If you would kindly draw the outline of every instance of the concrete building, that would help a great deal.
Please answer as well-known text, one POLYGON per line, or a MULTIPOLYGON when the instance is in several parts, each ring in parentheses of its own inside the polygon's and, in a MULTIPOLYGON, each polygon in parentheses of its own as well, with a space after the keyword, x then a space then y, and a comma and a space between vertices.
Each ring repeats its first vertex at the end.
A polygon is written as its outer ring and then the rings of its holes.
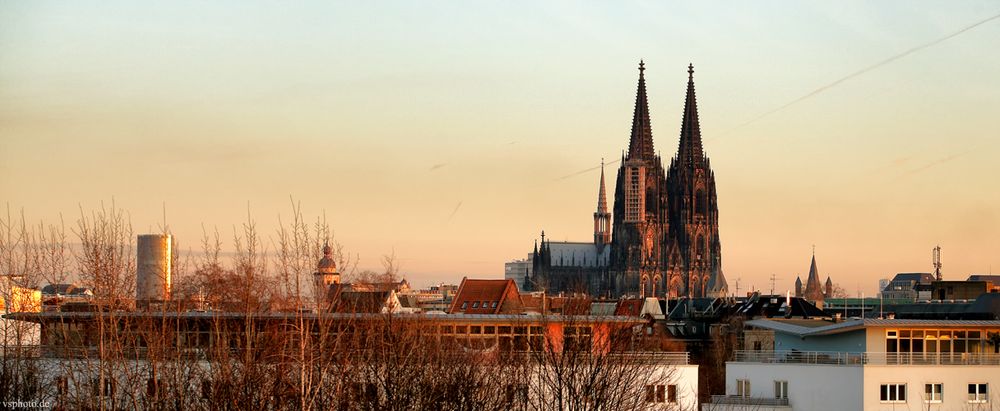
POLYGON ((995 335, 1000 332, 1000 321, 864 319, 837 322, 826 319, 804 320, 760 319, 746 322, 746 326, 753 330, 771 330, 774 334, 773 350, 737 351, 733 360, 726 363, 726 396, 713 396, 712 404, 705 404, 704 410, 888 410, 911 409, 938 410, 995 409, 1000 399, 994 391, 1000 387, 1000 356, 995 335))
POLYGON ((919 285, 930 285, 936 278, 930 273, 898 273, 882 291, 883 298, 890 299, 901 299, 913 301, 917 300, 918 294, 916 287, 919 285))
MULTIPOLYGON (((4 279, 0 284, 0 315, 5 315, 9 313, 36 313, 41 312, 41 291, 11 284, 4 279)), ((36 324, 0 318, 0 344, 4 347, 22 345, 37 345, 40 340, 40 327, 36 324)))
MULTIPOLYGON (((517 380, 501 380, 497 383, 511 386, 515 392, 529 392, 525 386, 532 385, 531 396, 545 387, 539 376, 555 372, 543 359, 556 358, 569 347, 577 347, 580 362, 601 358, 624 361, 626 367, 639 367, 640 374, 621 373, 621 377, 654 383, 629 388, 636 396, 633 400, 658 410, 694 410, 698 408, 699 366, 690 363, 688 353, 636 350, 612 351, 611 347, 630 342, 636 337, 633 330, 647 322, 643 319, 620 316, 559 315, 549 316, 452 314, 448 315, 390 314, 371 312, 332 313, 274 312, 249 314, 228 312, 178 312, 146 311, 130 312, 17 313, 7 316, 10 320, 37 324, 42 327, 41 356, 55 366, 43 376, 49 380, 43 385, 54 392, 44 394, 58 402, 67 397, 59 381, 71 373, 73 379, 89 384, 103 401, 132 392, 140 400, 156 391, 156 372, 145 360, 146 351, 139 349, 128 361, 130 373, 100 372, 102 368, 93 366, 97 359, 78 358, 66 353, 96 351, 91 338, 99 324, 114 326, 126 331, 140 325, 154 327, 145 331, 159 335, 161 326, 174 337, 165 341, 195 358, 205 358, 194 365, 208 367, 213 347, 246 340, 244 333, 249 326, 259 332, 257 342, 290 341, 300 326, 314 331, 324 326, 335 337, 332 341, 358 341, 364 345, 340 345, 342 351, 330 351, 330 355, 354 355, 365 349, 384 350, 384 345, 372 346, 369 338, 355 339, 352 333, 367 329, 365 323, 384 324, 391 319, 393 327, 419 329, 421 336, 432 338, 438 344, 489 357, 501 355, 510 361, 524 361, 529 370, 517 380), (80 366, 75 362, 90 362, 90 366, 80 366), (554 352, 556 356, 551 358, 544 352, 554 352)), ((297 357, 281 351, 289 346, 278 344, 268 351, 264 363, 286 361, 297 357)), ((202 386, 198 373, 194 373, 190 383, 194 387, 202 386)), ((529 409, 525 401, 511 409, 529 409)), ((607 388, 621 391, 620 386, 607 388)))
POLYGON ((526 289, 525 279, 531 277, 532 273, 532 262, 533 254, 529 253, 526 259, 509 261, 505 263, 504 278, 513 280, 517 285, 519 289, 526 289))
POLYGON ((167 234, 146 234, 138 236, 136 246, 137 254, 136 267, 137 271, 136 284, 136 300, 139 305, 166 301, 170 300, 173 254, 172 236, 167 234))

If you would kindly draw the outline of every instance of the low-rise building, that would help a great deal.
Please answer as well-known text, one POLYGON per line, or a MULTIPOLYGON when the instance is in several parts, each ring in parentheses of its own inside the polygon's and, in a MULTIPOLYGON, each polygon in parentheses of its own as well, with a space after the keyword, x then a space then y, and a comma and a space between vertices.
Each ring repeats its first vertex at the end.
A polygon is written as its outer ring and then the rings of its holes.
POLYGON ((940 410, 995 409, 1000 400, 994 391, 1000 388, 1000 336, 1000 321, 888 319, 860 319, 844 321, 829 319, 756 319, 745 323, 752 330, 771 330, 774 334, 773 350, 737 351, 733 360, 726 362, 726 395, 713 397, 711 404, 705 404, 704 410, 889 410, 907 409, 940 410))

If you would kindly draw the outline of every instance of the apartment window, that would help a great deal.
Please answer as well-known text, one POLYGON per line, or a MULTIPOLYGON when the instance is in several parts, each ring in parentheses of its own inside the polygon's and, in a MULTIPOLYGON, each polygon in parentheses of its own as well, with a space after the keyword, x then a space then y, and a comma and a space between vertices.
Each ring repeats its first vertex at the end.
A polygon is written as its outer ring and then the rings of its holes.
POLYGON ((988 400, 988 384, 984 383, 975 383, 971 384, 968 384, 968 402, 973 403, 986 403, 988 400))
POLYGON ((68 394, 68 376, 62 375, 57 377, 55 382, 57 389, 57 395, 62 396, 68 394))
POLYGON ((463 302, 461 308, 463 310, 467 309, 468 305, 468 302, 463 302))
POLYGON ((158 386, 163 383, 152 377, 148 377, 146 384, 146 393, 147 397, 155 397, 157 393, 158 386))
POLYGON ((479 303, 480 302, 477 301, 473 302, 472 307, 473 309, 474 307, 474 309, 479 307, 479 303))
POLYGON ((528 388, 526 384, 510 384, 505 387, 505 398, 508 404, 523 404, 527 403, 528 397, 528 388))
POLYGON ((498 304, 498 301, 493 301, 491 305, 491 308, 497 308, 498 304))
POLYGON ((668 386, 664 385, 647 385, 645 388, 645 401, 648 403, 664 403, 669 401, 672 402, 676 402, 676 386, 672 385, 668 386))
POLYGON ((906 403, 906 384, 882 384, 880 388, 880 401, 890 403, 906 403))
POLYGON ((774 383, 775 399, 788 399, 788 381, 780 381, 776 380, 774 383))
POLYGON ((92 383, 93 393, 95 397, 114 397, 114 382, 111 378, 107 378, 102 381, 98 378, 93 378, 92 383))
POLYGON ((750 381, 746 379, 737 379, 736 384, 737 382, 737 396, 746 398, 750 397, 750 381))
POLYGON ((925 384, 925 388, 924 403, 938 403, 942 402, 943 398, 943 383, 931 383, 925 384))
POLYGON ((201 380, 201 389, 202 399, 206 400, 210 400, 212 397, 212 386, 213 388, 212 380, 208 379, 201 380))

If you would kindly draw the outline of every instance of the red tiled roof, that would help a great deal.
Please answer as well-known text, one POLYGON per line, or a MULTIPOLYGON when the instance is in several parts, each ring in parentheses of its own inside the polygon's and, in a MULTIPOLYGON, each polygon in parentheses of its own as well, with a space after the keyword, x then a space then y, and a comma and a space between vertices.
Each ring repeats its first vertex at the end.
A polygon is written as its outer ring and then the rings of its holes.
POLYGON ((500 313, 508 299, 519 301, 519 294, 515 283, 512 279, 498 280, 464 279, 449 310, 450 313, 480 314, 496 314, 500 313))

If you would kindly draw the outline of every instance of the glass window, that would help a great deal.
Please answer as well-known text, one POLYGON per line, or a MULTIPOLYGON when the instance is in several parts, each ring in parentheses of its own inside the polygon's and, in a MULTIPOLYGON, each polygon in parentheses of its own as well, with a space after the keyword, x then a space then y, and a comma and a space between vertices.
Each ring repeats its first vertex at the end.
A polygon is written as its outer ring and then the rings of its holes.
POLYGON ((666 387, 663 385, 657 385, 656 388, 656 402, 660 403, 665 402, 666 398, 666 392, 665 394, 666 387))
POLYGON ((926 403, 938 403, 942 402, 943 398, 943 384, 939 383, 931 383, 929 384, 925 384, 924 401, 926 403))
POLYGON ((472 308, 474 308, 474 309, 479 307, 479 303, 480 302, 477 301, 473 302, 472 308))
POLYGON ((906 384, 882 384, 880 387, 880 402, 899 403, 906 403, 906 384))
POLYGON ((654 402, 655 400, 655 386, 653 385, 646 385, 645 390, 645 402, 650 403, 654 402))
POLYGON ((468 302, 466 301, 467 302, 463 302, 461 306, 461 309, 466 310, 468 306, 468 302))
POLYGON ((750 381, 743 379, 737 379, 737 396, 741 397, 745 397, 745 398, 750 396, 750 381))
POLYGON ((779 381, 774 381, 775 399, 788 399, 788 381, 779 381))
POLYGON ((667 401, 670 403, 677 403, 677 385, 668 385, 667 388, 667 401))
POLYGON ((986 403, 988 400, 988 384, 984 383, 975 383, 971 384, 968 384, 968 401, 971 403, 986 403))

